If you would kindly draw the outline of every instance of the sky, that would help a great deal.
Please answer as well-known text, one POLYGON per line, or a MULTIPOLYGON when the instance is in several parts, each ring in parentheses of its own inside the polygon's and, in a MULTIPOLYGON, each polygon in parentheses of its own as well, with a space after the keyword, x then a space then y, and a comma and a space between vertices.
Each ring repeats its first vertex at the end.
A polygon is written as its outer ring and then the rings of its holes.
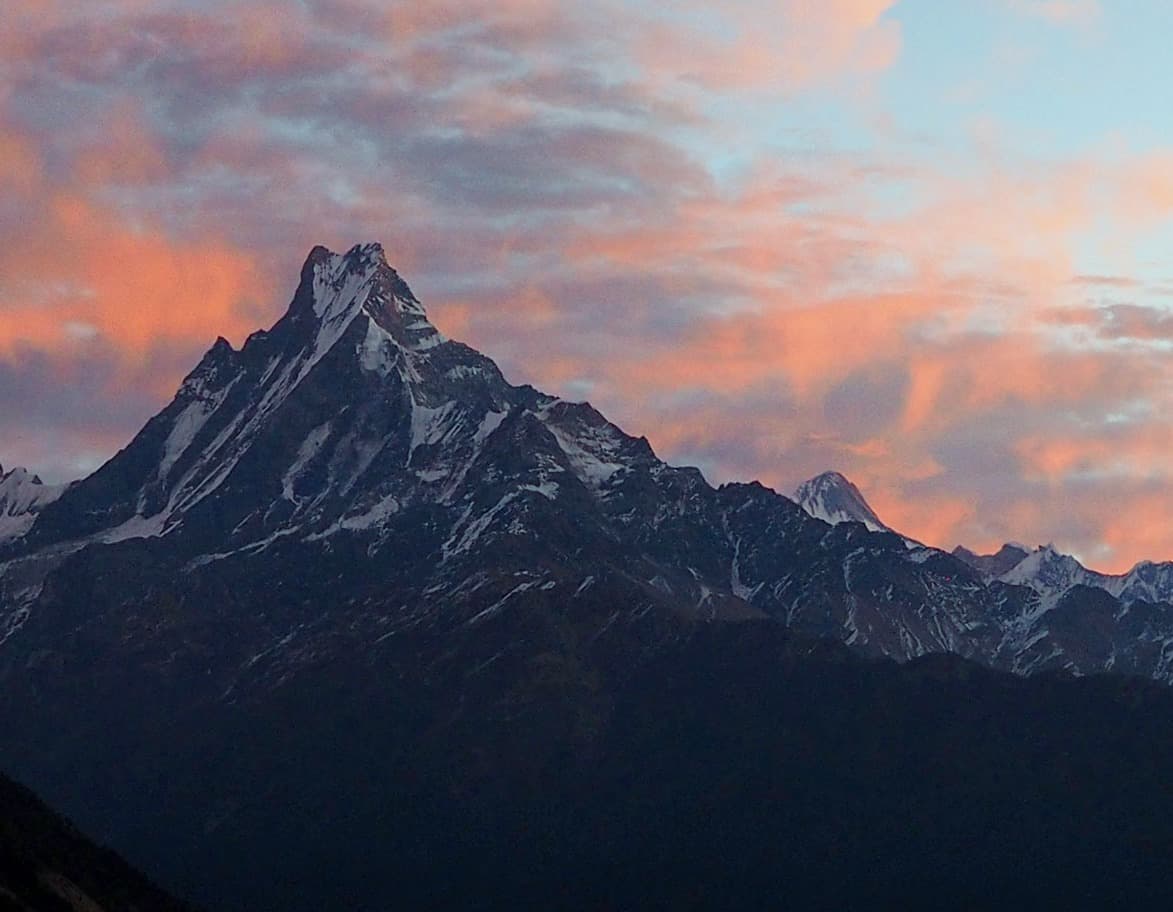
POLYGON ((1055 545, 1108 572, 1173 552, 1173 119, 1167 115, 1173 6, 1160 0, 661 0, 198 0, 5 0, 0 26, 0 460, 60 481, 86 474, 114 453, 160 408, 219 334, 237 344, 284 313, 309 248, 379 240, 442 331, 494 357, 513 381, 591 404, 673 463, 698 465, 712 483, 756 479, 784 492, 827 468, 847 473, 889 525, 933 545, 993 549, 1006 540, 1055 545))

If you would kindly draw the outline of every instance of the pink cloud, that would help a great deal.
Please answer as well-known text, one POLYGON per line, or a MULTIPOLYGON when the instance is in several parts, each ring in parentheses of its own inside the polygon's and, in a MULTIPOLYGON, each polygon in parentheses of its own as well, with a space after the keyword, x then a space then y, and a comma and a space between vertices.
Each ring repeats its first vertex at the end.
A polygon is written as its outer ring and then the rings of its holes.
POLYGON ((151 132, 129 104, 106 118, 107 131, 80 145, 66 181, 50 178, 35 150, 35 139, 10 128, 0 130, 0 156, 16 208, 0 214, 0 358, 31 347, 66 357, 79 345, 99 336, 120 353, 129 372, 138 372, 159 346, 209 344, 219 333, 240 337, 254 328, 246 315, 246 303, 270 292, 253 255, 210 237, 178 239, 140 217, 133 220, 101 199, 103 190, 164 179, 168 165, 151 132))
POLYGON ((176 241, 157 231, 124 225, 116 216, 72 195, 55 195, 38 223, 21 238, 6 238, 0 257, 0 273, 14 278, 0 294, 0 352, 30 345, 52 351, 74 344, 78 334, 68 332, 70 326, 90 327, 120 351, 131 367, 148 357, 157 345, 211 343, 219 333, 240 339, 255 327, 244 315, 247 302, 270 291, 250 254, 215 241, 176 241), (36 283, 35 275, 53 275, 51 286, 36 283))
POLYGON ((900 53, 901 37, 898 23, 883 17, 895 4, 895 0, 830 0, 817 4, 795 0, 766 5, 738 0, 723 5, 719 16, 714 16, 712 6, 692 0, 685 0, 672 9, 672 15, 652 23, 639 41, 638 55, 652 80, 661 85, 671 80, 687 80, 707 89, 762 89, 774 92, 794 90, 847 75, 869 75, 889 68, 900 53), (704 21, 720 19, 716 25, 704 21))

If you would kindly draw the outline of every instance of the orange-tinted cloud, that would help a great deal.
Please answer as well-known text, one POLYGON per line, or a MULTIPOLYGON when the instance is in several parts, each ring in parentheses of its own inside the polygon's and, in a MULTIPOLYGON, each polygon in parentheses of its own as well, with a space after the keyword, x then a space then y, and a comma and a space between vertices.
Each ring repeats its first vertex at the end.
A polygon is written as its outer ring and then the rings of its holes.
POLYGON ((141 364, 157 346, 209 344, 220 333, 239 338, 252 328, 245 318, 244 306, 269 292, 252 254, 210 238, 174 238, 141 217, 131 218, 100 198, 104 189, 165 179, 167 165, 155 139, 128 105, 107 117, 108 130, 81 144, 65 180, 53 180, 41 165, 30 138, 9 130, 0 137, 0 153, 12 169, 5 169, 18 195, 18 209, 0 221, 0 351, 10 355, 22 346, 69 352, 77 343, 101 336, 125 357, 128 365, 141 364))
POLYGON ((0 190, 8 194, 26 196, 34 191, 40 183, 42 174, 40 160, 34 147, 26 138, 11 132, 0 132, 0 190))
POLYGON ((253 259, 246 253, 214 241, 177 242, 156 231, 125 226, 114 216, 75 196, 54 196, 44 222, 29 236, 12 241, 0 253, 0 272, 13 278, 0 297, 0 351, 11 351, 24 344, 53 350, 69 344, 83 326, 106 338, 131 361, 146 357, 156 344, 212 342, 219 333, 239 339, 253 328, 243 317, 244 305, 269 291, 253 259), (39 275, 53 275, 53 282, 47 286, 35 280, 39 275))

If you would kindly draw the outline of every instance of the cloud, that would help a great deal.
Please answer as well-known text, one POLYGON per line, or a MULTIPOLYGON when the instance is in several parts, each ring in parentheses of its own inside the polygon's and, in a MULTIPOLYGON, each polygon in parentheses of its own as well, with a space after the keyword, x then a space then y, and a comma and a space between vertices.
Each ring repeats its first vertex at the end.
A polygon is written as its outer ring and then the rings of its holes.
POLYGON ((31 213, 31 219, 10 227, 0 238, 0 274, 6 277, 0 292, 0 353, 30 346, 55 352, 85 341, 87 336, 100 336, 115 348, 131 369, 147 361, 157 348, 178 344, 190 347, 210 344, 219 333, 241 337, 253 327, 242 311, 246 301, 268 292, 249 254, 215 241, 176 241, 144 225, 125 225, 117 216, 76 195, 60 192, 47 199, 45 207, 31 213), (52 275, 50 284, 37 277, 52 275))
POLYGON ((140 425, 159 408, 159 392, 148 385, 135 384, 124 379, 118 354, 99 342, 65 354, 54 354, 23 346, 0 360, 0 437, 3 441, 6 464, 32 466, 48 481, 68 480, 92 470, 127 442, 127 428, 140 425))
POLYGON ((652 23, 640 43, 639 57, 653 79, 661 83, 671 80, 690 82, 707 89, 767 89, 793 91, 845 76, 869 76, 891 67, 901 51, 900 25, 884 17, 896 4, 895 0, 829 0, 816 4, 801 0, 788 0, 768 5, 740 0, 723 4, 719 15, 715 15, 711 4, 690 0, 667 5, 666 14, 652 23))

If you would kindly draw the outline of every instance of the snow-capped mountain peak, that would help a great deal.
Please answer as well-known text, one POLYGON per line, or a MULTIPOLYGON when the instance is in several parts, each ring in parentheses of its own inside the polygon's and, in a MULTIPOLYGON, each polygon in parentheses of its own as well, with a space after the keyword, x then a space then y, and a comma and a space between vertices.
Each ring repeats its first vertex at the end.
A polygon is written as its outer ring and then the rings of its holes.
POLYGON ((319 245, 311 251, 302 270, 301 283, 285 319, 304 333, 314 337, 313 351, 320 355, 330 348, 360 315, 367 316, 399 345, 411 349, 434 347, 445 340, 427 319, 425 310, 408 285, 388 263, 383 247, 376 242, 354 246, 344 254, 336 254, 319 245))
POLYGON ((368 312, 388 318, 399 317, 406 320, 426 319, 425 311, 406 283, 388 263, 383 247, 378 242, 353 246, 346 254, 333 254, 320 247, 311 252, 309 260, 313 269, 313 310, 323 323, 371 302, 368 312), (366 298, 357 292, 366 286, 371 290, 366 298))
POLYGON ((1027 585, 1039 592, 1046 598, 1056 599, 1075 585, 1096 586, 1098 574, 1089 571, 1073 557, 1062 553, 1053 544, 1049 543, 1036 549, 1000 577, 1003 582, 1020 585, 1027 585))
POLYGON ((11 540, 23 534, 32 524, 37 514, 47 505, 57 499, 65 489, 65 485, 47 485, 36 475, 21 467, 16 467, 6 472, 0 465, 0 542, 11 540))
POLYGON ((892 531, 880 519, 854 484, 838 471, 827 471, 805 482, 796 489, 793 498, 809 515, 834 525, 845 522, 860 522, 871 531, 892 531))
POLYGON ((1116 584, 1105 587, 1124 602, 1146 601, 1152 603, 1173 602, 1173 562, 1156 562, 1145 560, 1135 565, 1127 574, 1119 578, 1113 578, 1116 584))
MULTIPOLYGON (((625 435, 586 405, 577 406, 507 382, 492 361, 467 346, 445 339, 427 319, 423 306, 389 263, 380 244, 363 244, 339 255, 315 246, 302 267, 299 285, 287 312, 269 329, 253 333, 239 350, 219 338, 184 381, 175 399, 145 427, 130 445, 36 525, 28 540, 33 546, 64 541, 119 541, 179 534, 195 553, 213 543, 220 554, 267 546, 279 540, 319 540, 358 530, 376 532, 404 510, 457 504, 479 497, 474 464, 494 478, 521 471, 524 499, 536 494, 550 501, 575 488, 599 499, 634 466, 648 467, 655 460, 646 444, 625 435), (489 467, 509 441, 524 438, 524 465, 489 467)), ((476 526, 450 548, 480 533, 476 526)))
MULTIPOLYGON (((1011 568, 997 575, 1002 582, 1030 587, 1042 595, 1045 603, 1052 604, 1073 588, 1080 585, 1104 590, 1127 605, 1139 601, 1155 603, 1173 601, 1173 562, 1156 563, 1142 560, 1126 573, 1118 575, 1101 573, 1087 568, 1074 557, 1062 552, 1052 542, 1032 550, 1011 568)), ((1018 549, 1022 546, 1006 546, 1018 549)))

